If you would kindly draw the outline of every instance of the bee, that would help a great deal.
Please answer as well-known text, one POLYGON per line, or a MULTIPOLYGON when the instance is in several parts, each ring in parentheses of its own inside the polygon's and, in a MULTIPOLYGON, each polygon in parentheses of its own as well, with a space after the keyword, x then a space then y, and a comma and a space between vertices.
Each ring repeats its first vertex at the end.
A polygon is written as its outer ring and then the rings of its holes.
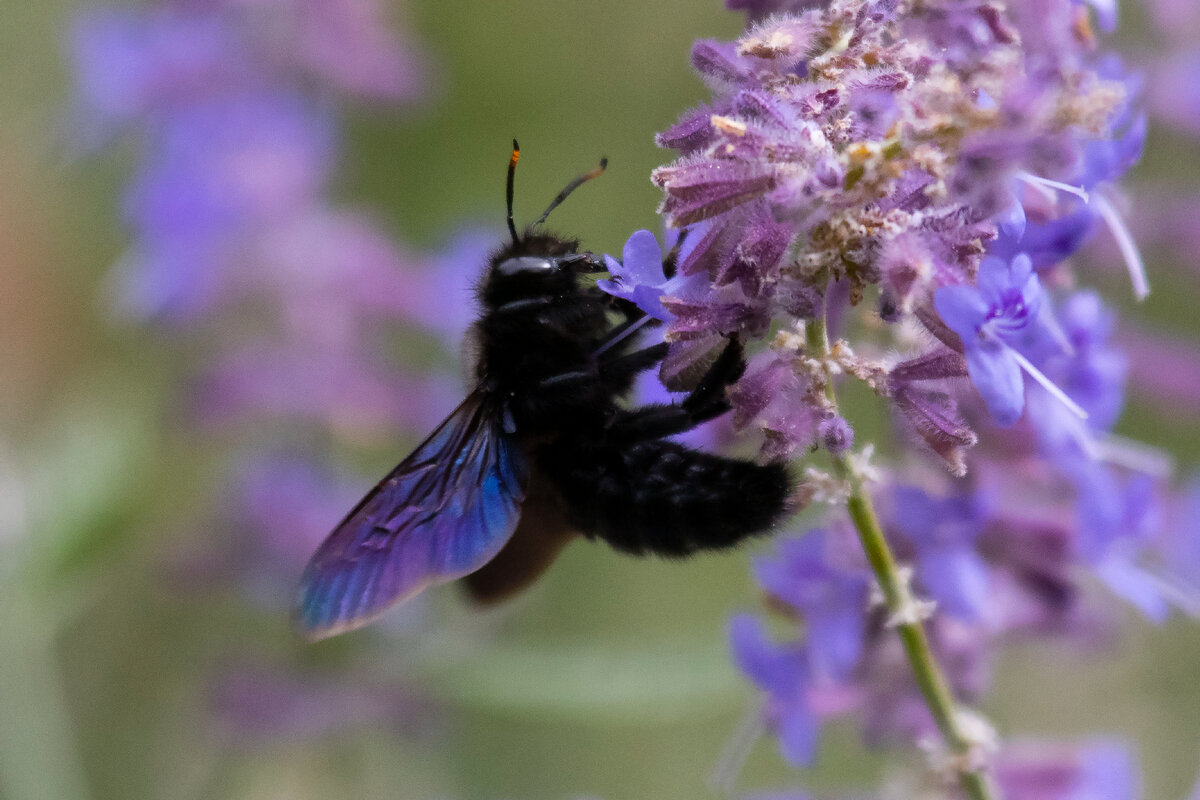
POLYGON ((507 224, 512 241, 493 253, 476 291, 483 311, 472 330, 478 346, 474 388, 444 422, 355 506, 318 548, 303 573, 296 617, 299 629, 313 641, 360 627, 431 585, 462 578, 472 598, 485 604, 506 598, 539 577, 567 542, 579 536, 602 540, 624 553, 680 558, 699 551, 725 549, 770 530, 787 513, 792 484, 785 466, 729 458, 693 449, 670 439, 730 410, 726 390, 746 368, 741 344, 732 337, 682 401, 628 408, 621 403, 639 373, 660 364, 668 344, 638 345, 637 330, 651 320, 632 304, 605 294, 586 276, 608 271, 602 259, 579 248, 579 243, 540 230, 547 217, 575 188, 602 172, 607 162, 570 182, 537 220, 519 235, 513 221, 513 184, 520 149, 514 139, 507 180, 507 224))

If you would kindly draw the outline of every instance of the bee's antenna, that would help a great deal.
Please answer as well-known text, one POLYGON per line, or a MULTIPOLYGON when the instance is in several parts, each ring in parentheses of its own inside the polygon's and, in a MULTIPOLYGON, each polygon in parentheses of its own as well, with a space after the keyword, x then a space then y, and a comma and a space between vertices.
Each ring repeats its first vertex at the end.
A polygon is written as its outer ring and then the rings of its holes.
POLYGON ((507 210, 507 226, 512 236, 515 247, 521 245, 514 223, 513 216, 514 183, 515 169, 520 157, 520 150, 517 140, 513 138, 513 147, 508 166, 506 188, 507 210))
POLYGON ((572 180, 555 198, 533 225, 539 225, 545 222, 551 212, 559 205, 580 185, 602 174, 607 166, 607 157, 602 157, 598 167, 572 180))

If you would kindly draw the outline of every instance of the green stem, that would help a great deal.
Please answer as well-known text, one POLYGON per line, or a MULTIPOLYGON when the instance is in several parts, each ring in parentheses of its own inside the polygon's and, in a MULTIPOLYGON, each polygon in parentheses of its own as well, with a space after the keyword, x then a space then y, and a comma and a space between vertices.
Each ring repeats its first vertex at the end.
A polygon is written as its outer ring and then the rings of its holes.
MULTIPOLYGON (((832 455, 835 474, 848 485, 850 491, 847 508, 863 548, 901 640, 921 693, 947 746, 962 766, 957 770, 960 786, 971 800, 993 800, 995 794, 984 771, 971 766, 971 741, 962 729, 952 693, 931 649, 924 627, 919 619, 908 620, 904 611, 911 608, 914 601, 884 535, 862 477, 844 454, 832 455)), ((824 360, 830 352, 825 321, 823 316, 807 326, 806 343, 810 356, 824 360)), ((826 398, 832 410, 837 412, 837 397, 827 369, 825 387, 826 398)))

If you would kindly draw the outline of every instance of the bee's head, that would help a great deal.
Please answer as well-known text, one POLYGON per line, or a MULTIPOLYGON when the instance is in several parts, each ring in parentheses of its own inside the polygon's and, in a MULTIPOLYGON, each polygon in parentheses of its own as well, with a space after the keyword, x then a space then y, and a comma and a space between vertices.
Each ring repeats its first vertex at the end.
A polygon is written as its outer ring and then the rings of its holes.
POLYGON ((546 295, 563 295, 574 291, 579 287, 578 275, 605 270, 605 266, 591 253, 579 251, 577 241, 537 232, 528 229, 518 243, 507 245, 492 255, 482 288, 486 303, 497 305, 517 299, 546 295))
POLYGON ((492 255, 482 289, 485 299, 492 304, 508 302, 515 298, 565 293, 577 288, 577 276, 582 273, 603 271, 607 268, 592 253, 580 252, 578 240, 561 238, 539 230, 549 214, 578 186, 602 173, 608 161, 602 158, 598 167, 572 180, 555 198, 539 218, 519 236, 513 220, 513 203, 515 168, 520 156, 519 147, 515 139, 509 163, 506 188, 507 200, 507 222, 513 242, 492 255))

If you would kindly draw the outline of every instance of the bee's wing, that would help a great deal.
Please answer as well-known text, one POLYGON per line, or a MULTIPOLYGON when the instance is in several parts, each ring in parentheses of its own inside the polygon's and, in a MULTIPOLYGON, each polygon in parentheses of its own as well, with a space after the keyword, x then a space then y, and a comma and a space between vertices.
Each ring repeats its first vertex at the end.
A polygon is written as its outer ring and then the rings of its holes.
POLYGON ((488 563, 511 537, 518 522, 529 472, 524 456, 503 429, 501 408, 481 391, 473 392, 445 421, 358 504, 319 547, 303 573, 297 615, 298 626, 310 639, 318 639, 363 626, 394 604, 411 597, 429 585, 460 577, 488 563))

